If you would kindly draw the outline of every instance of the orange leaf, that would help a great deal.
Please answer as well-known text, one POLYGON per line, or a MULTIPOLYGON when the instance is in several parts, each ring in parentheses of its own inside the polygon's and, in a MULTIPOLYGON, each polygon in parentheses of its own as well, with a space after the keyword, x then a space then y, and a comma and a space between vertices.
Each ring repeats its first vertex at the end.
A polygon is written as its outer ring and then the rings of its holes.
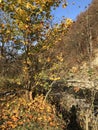
POLYGON ((18 118, 14 116, 12 116, 11 118, 15 123, 18 119, 18 118))
POLYGON ((74 91, 77 93, 80 89, 79 87, 74 87, 74 91))

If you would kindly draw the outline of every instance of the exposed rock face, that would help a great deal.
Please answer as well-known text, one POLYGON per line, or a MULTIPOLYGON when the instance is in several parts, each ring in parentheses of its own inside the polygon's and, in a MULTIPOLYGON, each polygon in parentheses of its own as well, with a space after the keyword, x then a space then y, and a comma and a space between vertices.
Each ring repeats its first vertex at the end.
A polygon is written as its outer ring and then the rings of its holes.
POLYGON ((66 83, 64 87, 64 82, 58 81, 52 85, 53 88, 49 96, 51 103, 55 105, 57 110, 57 114, 59 117, 59 112, 62 115, 63 121, 64 119, 67 125, 67 129, 66 127, 65 130, 82 130, 82 126, 84 130, 85 128, 86 119, 89 120, 89 129, 92 130, 96 127, 97 120, 98 120, 97 116, 98 112, 98 92, 97 90, 95 91, 89 88, 81 88, 76 91, 76 88, 73 86, 66 87, 66 83), (75 124, 76 126, 76 127, 74 126, 75 124))

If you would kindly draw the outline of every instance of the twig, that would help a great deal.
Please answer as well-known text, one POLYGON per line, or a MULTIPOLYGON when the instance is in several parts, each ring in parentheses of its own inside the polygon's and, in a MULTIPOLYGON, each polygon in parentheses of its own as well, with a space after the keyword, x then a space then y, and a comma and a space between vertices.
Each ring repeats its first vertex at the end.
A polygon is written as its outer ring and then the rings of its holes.
POLYGON ((45 97, 44 101, 46 101, 47 98, 49 94, 52 90, 52 86, 56 81, 55 80, 49 85, 50 87, 50 88, 45 97))

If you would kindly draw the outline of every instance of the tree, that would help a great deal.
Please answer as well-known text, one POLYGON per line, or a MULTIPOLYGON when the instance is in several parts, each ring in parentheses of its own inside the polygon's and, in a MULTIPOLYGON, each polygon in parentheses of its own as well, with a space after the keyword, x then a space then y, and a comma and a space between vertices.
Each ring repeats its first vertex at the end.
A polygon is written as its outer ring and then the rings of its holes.
MULTIPOLYGON (((11 31, 11 26, 9 26, 9 30, 8 31, 9 35, 11 34, 10 38, 13 39, 15 39, 16 43, 14 42, 17 45, 18 42, 20 49, 17 51, 21 51, 22 58, 23 64, 23 72, 25 84, 27 89, 31 90, 32 83, 33 85, 34 83, 34 76, 37 71, 38 71, 38 67, 37 66, 39 61, 37 56, 38 48, 36 51, 36 46, 34 45, 39 43, 38 42, 45 39, 46 38, 45 35, 50 26, 49 23, 49 19, 51 19, 51 8, 55 8, 54 9, 60 5, 62 3, 66 3, 66 1, 66 0, 27 0, 21 1, 23 0, 10 0, 4 1, 6 0, 1 0, 0 3, 0 5, 1 9, 9 15, 13 24, 12 25, 12 29, 11 31), (18 33, 17 38, 13 35, 12 31, 18 33), (15 29, 14 27, 15 25, 15 29), (16 30, 13 30, 14 29, 16 30)), ((66 4, 63 6, 65 7, 66 4)))

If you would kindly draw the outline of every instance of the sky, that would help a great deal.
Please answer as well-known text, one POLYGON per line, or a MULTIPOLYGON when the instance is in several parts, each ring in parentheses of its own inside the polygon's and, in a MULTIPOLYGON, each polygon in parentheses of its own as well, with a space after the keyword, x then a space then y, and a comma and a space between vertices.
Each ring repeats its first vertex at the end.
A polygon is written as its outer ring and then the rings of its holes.
POLYGON ((76 20, 77 17, 80 13, 85 11, 87 9, 85 8, 89 6, 90 3, 91 5, 92 0, 67 0, 68 6, 66 8, 62 8, 62 5, 59 6, 56 10, 52 10, 52 14, 54 15, 54 22, 60 22, 63 16, 66 18, 71 18, 72 20, 76 20))

